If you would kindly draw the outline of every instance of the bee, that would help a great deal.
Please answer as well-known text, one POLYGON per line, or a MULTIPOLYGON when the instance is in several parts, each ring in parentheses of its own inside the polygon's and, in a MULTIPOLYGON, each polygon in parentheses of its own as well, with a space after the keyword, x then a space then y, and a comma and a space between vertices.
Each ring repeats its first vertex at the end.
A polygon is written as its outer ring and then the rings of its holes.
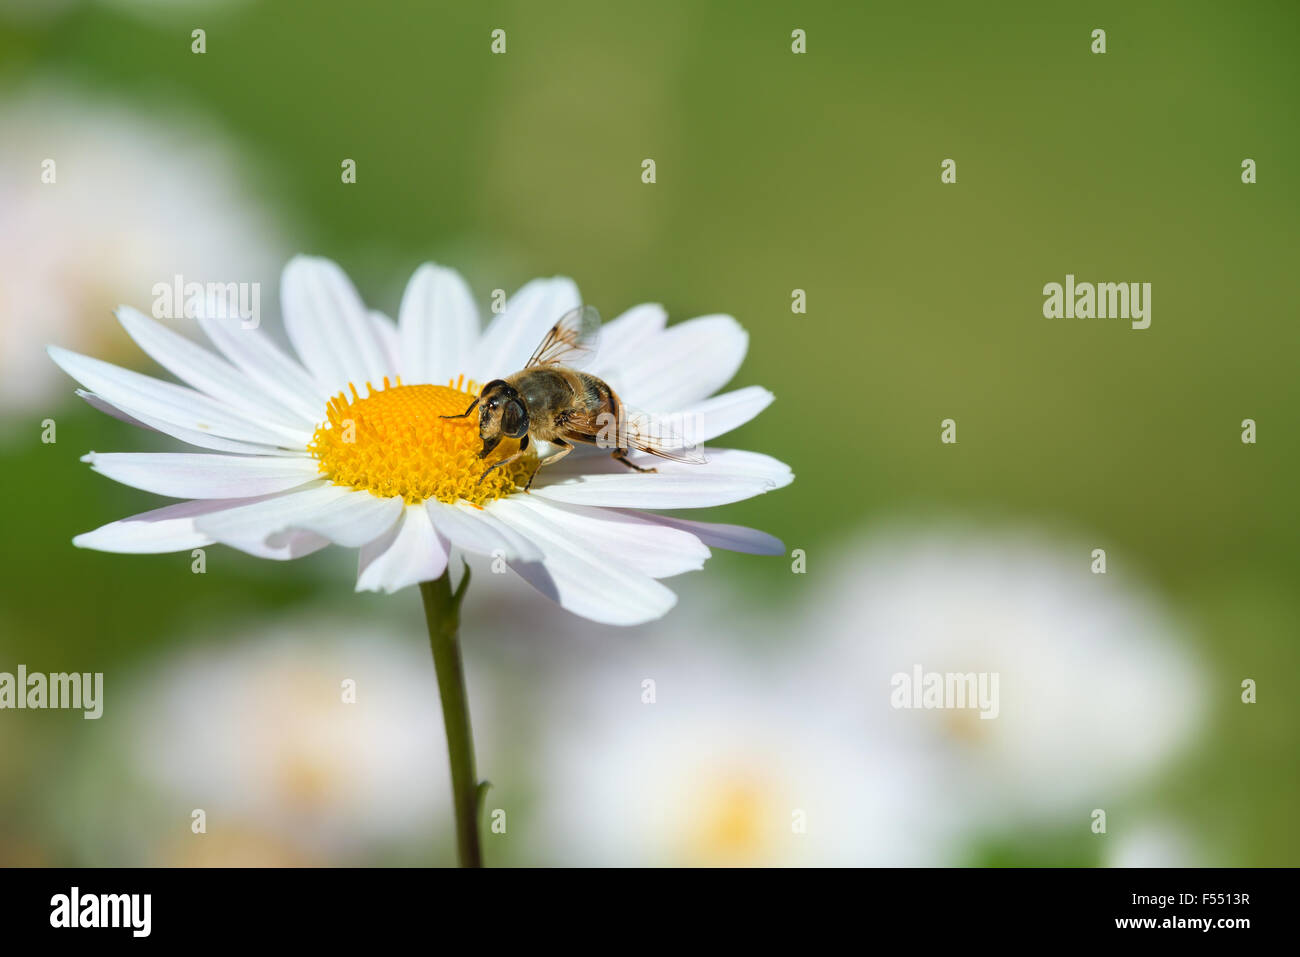
POLYGON ((604 380, 573 368, 594 353, 600 325, 598 310, 588 305, 569 311, 556 322, 520 372, 488 382, 463 414, 442 417, 461 420, 479 409, 479 432, 484 445, 478 457, 485 460, 505 437, 520 439, 519 450, 486 468, 479 480, 480 484, 493 470, 512 464, 526 453, 532 440, 548 446, 529 479, 528 488, 542 467, 556 462, 571 453, 576 443, 612 449, 611 458, 642 474, 658 470, 637 465, 626 457, 631 450, 642 451, 675 461, 697 464, 707 461, 697 449, 686 444, 667 423, 628 408, 604 380))

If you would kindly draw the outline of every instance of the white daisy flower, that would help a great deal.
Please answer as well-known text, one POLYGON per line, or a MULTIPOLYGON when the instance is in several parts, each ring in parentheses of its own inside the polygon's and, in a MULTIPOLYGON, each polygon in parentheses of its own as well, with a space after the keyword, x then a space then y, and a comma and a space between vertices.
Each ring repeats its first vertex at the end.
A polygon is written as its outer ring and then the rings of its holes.
POLYGON ((212 282, 273 276, 285 257, 280 228, 233 172, 239 165, 225 142, 191 119, 141 111, 73 89, 41 84, 0 105, 0 128, 6 132, 0 154, 0 300, 0 408, 4 416, 51 412, 50 403, 66 395, 62 376, 41 354, 50 341, 116 358, 119 336, 102 303, 140 301, 160 282, 172 283, 175 277, 212 282))
MULTIPOLYGON (((329 260, 297 257, 283 271, 281 295, 286 331, 299 359, 281 351, 261 329, 205 317, 198 320, 221 356, 199 346, 129 307, 119 308, 118 319, 143 350, 187 385, 169 383, 54 346, 50 357, 82 385, 91 404, 206 451, 183 453, 91 453, 84 458, 95 470, 125 484, 184 501, 106 525, 73 540, 79 546, 114 552, 171 552, 222 543, 264 558, 292 559, 334 544, 360 549, 357 590, 394 591, 442 576, 452 548, 500 558, 534 587, 576 614, 609 624, 629 625, 657 618, 674 606, 675 594, 658 580, 702 567, 711 546, 762 554, 781 553, 781 543, 757 530, 691 521, 642 511, 716 506, 749 498, 792 482, 789 467, 765 454, 708 448, 706 465, 655 459, 656 473, 631 472, 606 454, 576 454, 538 471, 530 491, 523 489, 537 462, 531 456, 483 476, 482 441, 473 418, 458 419, 487 382, 518 372, 558 318, 581 305, 577 286, 563 277, 525 284, 481 333, 471 292, 456 272, 427 263, 415 272, 403 295, 397 323, 367 309, 343 271, 329 260)), ((754 418, 773 398, 756 385, 714 396, 736 373, 746 351, 747 334, 730 316, 706 316, 665 329, 666 313, 658 305, 641 305, 605 324, 591 371, 635 407, 691 417, 697 441, 708 441, 754 418)), ((505 456, 520 447, 508 438, 493 455, 505 456)))
POLYGON ((565 683, 563 719, 548 724, 541 752, 545 760, 540 817, 526 832, 539 836, 534 856, 548 864, 596 866, 885 866, 934 864, 942 859, 942 836, 927 817, 925 798, 938 784, 925 778, 927 767, 905 752, 863 741, 848 725, 826 721, 825 704, 805 688, 789 688, 778 675, 785 670, 691 644, 689 655, 638 650, 638 661, 612 662, 596 669, 578 669, 565 683), (654 681, 650 702, 646 680, 654 681))
POLYGON ((877 535, 869 545, 845 556, 817 601, 810 627, 831 636, 837 671, 819 677, 828 699, 839 700, 857 714, 864 737, 889 740, 942 767, 951 815, 970 832, 1069 818, 1087 828, 1093 809, 1112 810, 1191 741, 1206 712, 1204 675, 1176 621, 1153 597, 1114 568, 1107 574, 1092 574, 1091 546, 1064 547, 1036 536, 994 531, 944 529, 877 535), (986 676, 991 708, 955 699, 929 703, 908 695, 920 675, 986 676))
POLYGON ((126 750, 127 766, 147 784, 148 824, 142 822, 155 863, 183 861, 232 840, 231 852, 245 853, 262 842, 320 864, 392 850, 414 840, 423 845, 433 816, 447 813, 449 792, 445 745, 429 732, 440 721, 429 652, 422 642, 403 640, 383 626, 353 621, 345 627, 319 619, 273 625, 241 634, 236 642, 203 643, 168 656, 132 683, 125 722, 114 726, 118 745, 126 750), (205 811, 207 830, 200 838, 191 833, 191 815, 195 808, 205 811))

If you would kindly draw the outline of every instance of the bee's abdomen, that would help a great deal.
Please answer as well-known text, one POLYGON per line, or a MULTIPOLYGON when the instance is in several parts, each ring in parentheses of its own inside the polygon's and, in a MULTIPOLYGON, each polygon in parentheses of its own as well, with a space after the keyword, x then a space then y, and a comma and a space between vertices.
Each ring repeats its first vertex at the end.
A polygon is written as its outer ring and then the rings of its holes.
POLYGON ((584 392, 582 399, 587 410, 594 414, 602 412, 608 412, 616 415, 618 411, 619 401, 612 389, 602 379, 580 372, 578 376, 584 392))

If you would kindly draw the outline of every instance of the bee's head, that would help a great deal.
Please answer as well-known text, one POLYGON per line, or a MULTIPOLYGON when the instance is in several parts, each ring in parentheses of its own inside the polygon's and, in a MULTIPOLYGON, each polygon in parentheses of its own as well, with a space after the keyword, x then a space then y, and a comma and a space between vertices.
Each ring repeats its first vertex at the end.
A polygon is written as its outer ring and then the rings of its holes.
POLYGON ((516 389, 503 380, 498 379, 490 382, 484 387, 480 395, 480 434, 485 444, 479 458, 486 457, 499 443, 503 438, 519 438, 527 434, 529 427, 528 413, 516 389))

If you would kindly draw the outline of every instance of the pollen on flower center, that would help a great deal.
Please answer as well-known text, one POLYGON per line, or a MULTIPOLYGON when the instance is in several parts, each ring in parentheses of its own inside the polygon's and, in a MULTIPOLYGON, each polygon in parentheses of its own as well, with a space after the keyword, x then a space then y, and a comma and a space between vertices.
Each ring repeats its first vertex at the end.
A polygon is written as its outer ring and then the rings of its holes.
POLYGON ((525 486, 537 460, 530 454, 479 479, 486 468, 518 451, 519 440, 504 439, 486 460, 478 458, 482 446, 476 413, 464 419, 445 419, 441 416, 463 414, 479 392, 472 382, 467 389, 462 376, 451 386, 390 384, 386 377, 379 391, 367 384, 364 398, 350 382, 351 399, 344 392, 329 401, 326 421, 317 428, 308 449, 319 462, 319 471, 336 484, 367 490, 380 497, 400 496, 409 504, 434 499, 450 504, 463 499, 480 506, 525 486))

